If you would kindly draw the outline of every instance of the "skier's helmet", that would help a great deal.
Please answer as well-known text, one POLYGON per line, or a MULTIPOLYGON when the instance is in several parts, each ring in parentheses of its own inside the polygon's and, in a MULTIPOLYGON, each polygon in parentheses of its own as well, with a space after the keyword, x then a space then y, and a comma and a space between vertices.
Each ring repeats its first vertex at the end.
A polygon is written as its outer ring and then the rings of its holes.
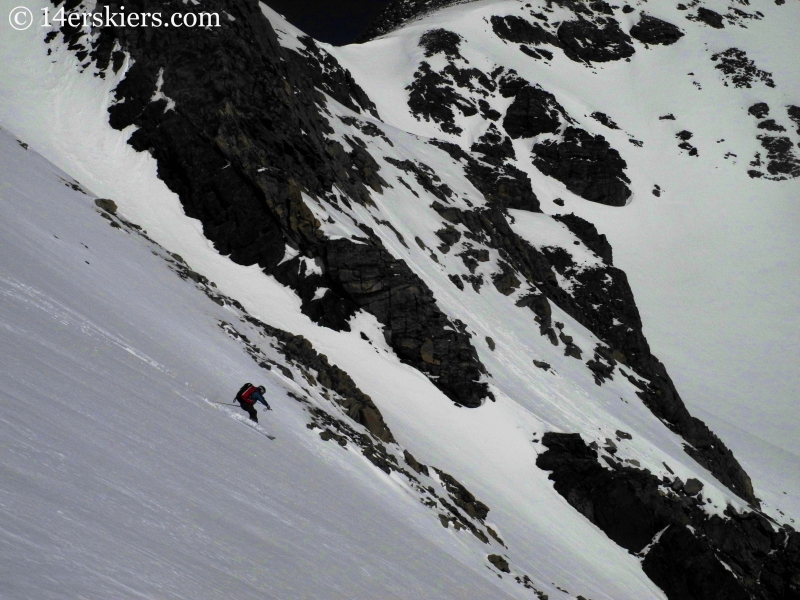
POLYGON ((263 386, 259 386, 258 389, 260 393, 264 394, 265 392, 265 387, 263 386))

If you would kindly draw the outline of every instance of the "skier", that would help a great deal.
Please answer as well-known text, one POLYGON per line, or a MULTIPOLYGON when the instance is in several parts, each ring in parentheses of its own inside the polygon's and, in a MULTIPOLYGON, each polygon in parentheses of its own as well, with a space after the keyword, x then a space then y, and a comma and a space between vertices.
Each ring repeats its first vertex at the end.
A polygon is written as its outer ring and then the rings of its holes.
POLYGON ((272 410, 264 398, 265 388, 262 386, 256 387, 248 382, 240 389, 236 396, 235 400, 239 402, 241 408, 247 411, 251 420, 258 423, 257 411, 255 409, 256 402, 261 402, 268 410, 272 410))

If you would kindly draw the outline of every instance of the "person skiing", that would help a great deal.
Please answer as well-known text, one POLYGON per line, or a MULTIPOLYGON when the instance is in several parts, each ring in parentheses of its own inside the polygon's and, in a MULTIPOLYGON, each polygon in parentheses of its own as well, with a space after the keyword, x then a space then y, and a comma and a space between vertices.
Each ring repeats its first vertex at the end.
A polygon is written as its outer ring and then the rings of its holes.
POLYGON ((258 418, 255 406, 256 402, 261 402, 269 411, 271 408, 264 398, 265 389, 263 386, 255 387, 249 382, 242 386, 236 396, 235 400, 238 401, 242 409, 248 412, 250 420, 258 423, 258 418))

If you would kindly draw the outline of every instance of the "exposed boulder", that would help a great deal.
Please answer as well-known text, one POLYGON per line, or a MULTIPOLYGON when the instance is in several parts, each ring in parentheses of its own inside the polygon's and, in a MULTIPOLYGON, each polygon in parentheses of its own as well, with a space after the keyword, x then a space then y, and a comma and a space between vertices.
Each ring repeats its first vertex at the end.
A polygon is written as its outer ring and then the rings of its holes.
POLYGON ((640 19, 631 29, 630 36, 645 44, 670 45, 676 43, 679 39, 685 35, 677 26, 657 18, 645 14, 641 14, 640 19))
POLYGON ((703 7, 698 8, 697 19, 702 22, 714 28, 720 29, 724 28, 723 16, 720 14, 710 9, 703 7))
POLYGON ((763 102, 758 103, 754 104, 748 109, 749 114, 759 119, 763 119, 765 117, 769 115, 770 109, 767 103, 763 102))
POLYGON ((510 573, 510 569, 508 561, 503 557, 499 555, 495 554, 491 554, 487 556, 488 561, 500 571, 506 573, 510 573))
POLYGON ((689 478, 683 487, 683 491, 690 496, 695 496, 701 492, 704 486, 698 479, 693 478, 689 478))
POLYGON ((96 198, 95 201, 95 205, 99 208, 108 213, 112 214, 116 214, 118 208, 116 204, 113 200, 109 199, 101 198, 96 198))

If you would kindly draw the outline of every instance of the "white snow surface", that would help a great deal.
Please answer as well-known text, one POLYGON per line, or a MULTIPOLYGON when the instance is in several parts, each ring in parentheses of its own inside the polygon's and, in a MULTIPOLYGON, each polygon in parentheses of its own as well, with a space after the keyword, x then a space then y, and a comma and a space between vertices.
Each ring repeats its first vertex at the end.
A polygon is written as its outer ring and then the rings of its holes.
POLYGON ((216 324, 233 316, 168 269, 162 251, 134 235, 110 227, 94 208, 93 198, 64 184, 72 180, 0 129, 0 346, 0 437, 3 449, 0 464, 0 598, 25 598, 409 598, 513 597, 470 553, 470 547, 442 528, 427 509, 409 499, 401 487, 355 453, 325 443, 306 428, 301 407, 285 394, 301 388, 276 373, 268 376, 216 324), (251 426, 241 410, 223 407, 244 380, 263 381, 274 412, 261 412, 261 426, 251 426))
MULTIPOLYGON (((689 407, 724 438, 748 471, 768 514, 782 522, 800 514, 800 477, 795 392, 800 382, 797 183, 750 180, 744 163, 757 151, 755 121, 744 112, 755 101, 799 104, 797 66, 790 59, 800 5, 761 6, 765 20, 685 39, 671 48, 638 49, 631 61, 586 68, 557 53, 550 67, 497 40, 483 17, 519 12, 524 2, 474 2, 441 11, 366 45, 324 49, 335 55, 377 104, 383 123, 329 101, 335 140, 347 131, 335 115, 352 116, 378 124, 394 145, 367 138, 391 187, 373 196, 377 208, 337 213, 307 198, 331 235, 358 234, 349 215, 372 226, 390 251, 407 261, 431 288, 444 312, 467 323, 497 400, 473 411, 456 407, 420 373, 396 360, 373 316, 358 314, 348 334, 320 328, 301 313, 299 298, 255 267, 238 266, 217 253, 156 174, 155 161, 125 144, 130 131, 116 132, 106 124, 111 92, 123 73, 104 81, 79 72, 75 57, 55 41, 51 57, 37 29, 0 34, 0 125, 31 147, 25 151, 11 135, 0 131, 0 337, 0 437, 0 553, 2 598, 114 597, 193 598, 439 598, 530 597, 531 592, 490 570, 485 555, 496 551, 552 598, 663 598, 632 557, 571 508, 534 464, 544 430, 576 431, 600 442, 621 429, 633 435, 617 452, 662 476, 666 462, 678 477, 702 479, 712 512, 744 505, 685 454, 678 439, 645 408, 623 376, 598 388, 584 366, 540 336, 532 315, 495 291, 489 280, 479 293, 457 291, 446 274, 468 272, 452 252, 432 260, 441 221, 424 190, 382 156, 428 163, 455 192, 454 206, 484 203, 448 155, 422 142, 434 136, 468 147, 486 125, 464 119, 464 137, 450 136, 408 113, 405 90, 422 57, 418 36, 436 26, 462 34, 461 53, 483 71, 502 63, 552 92, 584 128, 609 138, 628 163, 634 194, 628 207, 612 208, 584 202, 522 160, 546 213, 573 212, 593 221, 614 247, 615 261, 631 281, 653 351, 664 361, 689 407), (232 315, 168 269, 162 252, 137 236, 109 227, 93 207, 93 194, 115 199, 121 213, 262 320, 308 339, 373 398, 399 442, 420 460, 451 473, 491 508, 487 520, 509 547, 485 546, 466 533, 443 529, 433 513, 351 449, 324 442, 307 428, 303 408, 285 394, 298 384, 262 370, 216 324, 232 315), (724 89, 702 42, 741 46, 776 77, 777 89, 724 89), (262 415, 263 429, 278 436, 273 442, 213 400, 228 401, 244 380, 263 381, 275 412, 262 415), (700 158, 679 154, 674 133, 685 128, 694 132, 700 158), (610 115, 624 131, 613 133, 585 116, 598 109, 610 115), (376 219, 388 220, 402 234, 408 247, 376 219), (643 149, 627 144, 625 131, 644 142, 643 149), (739 154, 736 166, 720 158, 727 150, 739 154), (547 372, 532 366, 534 357, 553 365, 547 372), (88 195, 64 185, 75 177, 88 195), (656 182, 666 191, 659 199, 649 193, 656 182), (401 177, 419 193, 414 197, 396 178, 401 177), (678 122, 657 120, 672 111, 678 122)), ((540 247, 564 244, 588 268, 598 259, 550 218, 514 212, 516 231, 540 247)), ((554 317, 587 352, 598 340, 554 305, 554 317)), ((270 9, 263 9, 289 48, 300 34, 270 9)), ((671 8, 653 5, 648 10, 689 30, 697 27, 671 8)), ((477 271, 488 278, 497 259, 495 252, 477 271)), ((528 156, 531 140, 514 142, 518 157, 528 156)))

